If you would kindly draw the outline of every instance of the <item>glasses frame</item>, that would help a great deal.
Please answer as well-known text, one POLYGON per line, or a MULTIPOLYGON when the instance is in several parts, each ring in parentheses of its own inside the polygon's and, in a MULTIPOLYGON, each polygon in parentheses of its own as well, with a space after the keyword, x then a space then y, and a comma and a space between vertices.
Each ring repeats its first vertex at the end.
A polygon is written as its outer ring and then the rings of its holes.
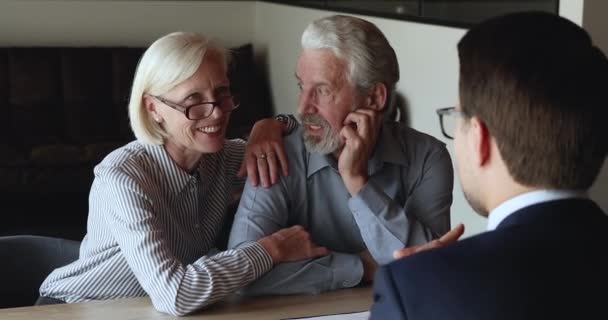
POLYGON ((195 104, 187 107, 174 102, 168 100, 160 96, 151 95, 151 96, 167 106, 172 108, 183 113, 187 119, 192 120, 198 120, 207 118, 212 115, 216 107, 219 107, 224 112, 231 112, 236 109, 240 106, 240 102, 233 105, 231 109, 227 110, 224 110, 220 107, 222 103, 227 98, 234 99, 234 97, 240 97, 236 94, 231 94, 229 95, 223 96, 217 101, 208 101, 195 104), (201 106, 202 105, 210 105, 212 106, 208 114, 202 117, 198 118, 190 118, 190 111, 192 108, 201 106))
POLYGON ((444 116, 450 116, 461 115, 464 113, 461 111, 456 110, 456 107, 448 107, 446 108, 441 108, 436 110, 437 115, 439 116, 439 120, 442 133, 446 138, 453 140, 455 136, 453 136, 446 131, 444 123, 444 116))

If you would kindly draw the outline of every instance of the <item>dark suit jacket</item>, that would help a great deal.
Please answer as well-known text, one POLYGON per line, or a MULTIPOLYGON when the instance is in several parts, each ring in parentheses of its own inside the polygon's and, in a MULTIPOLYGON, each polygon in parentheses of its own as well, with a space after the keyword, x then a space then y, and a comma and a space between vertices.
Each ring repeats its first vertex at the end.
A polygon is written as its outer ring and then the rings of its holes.
POLYGON ((381 267, 377 273, 374 285, 374 303, 371 309, 371 319, 414 319, 418 320, 447 319, 608 319, 608 218, 596 204, 587 199, 569 199, 552 201, 533 205, 514 212, 499 224, 496 230, 480 234, 445 247, 416 254, 381 267))

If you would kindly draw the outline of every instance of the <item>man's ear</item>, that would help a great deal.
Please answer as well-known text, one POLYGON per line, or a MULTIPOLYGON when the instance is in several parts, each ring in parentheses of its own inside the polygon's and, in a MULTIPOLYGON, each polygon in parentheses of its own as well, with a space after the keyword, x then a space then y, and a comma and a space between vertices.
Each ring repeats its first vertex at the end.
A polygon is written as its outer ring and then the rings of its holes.
POLYGON ((162 122, 162 118, 158 112, 156 110, 156 105, 154 101, 154 98, 148 95, 144 95, 143 100, 144 105, 149 114, 151 115, 155 122, 160 123, 162 122))
POLYGON ((491 137, 488 129, 486 125, 482 120, 475 116, 474 116, 469 119, 469 126, 468 130, 473 130, 469 136, 472 141, 471 145, 473 148, 475 164, 479 166, 483 166, 487 164, 490 160, 491 154, 491 137))
POLYGON ((367 107, 374 110, 379 112, 383 110, 385 106, 387 99, 387 89, 384 83, 376 83, 372 89, 370 93, 367 98, 367 107))

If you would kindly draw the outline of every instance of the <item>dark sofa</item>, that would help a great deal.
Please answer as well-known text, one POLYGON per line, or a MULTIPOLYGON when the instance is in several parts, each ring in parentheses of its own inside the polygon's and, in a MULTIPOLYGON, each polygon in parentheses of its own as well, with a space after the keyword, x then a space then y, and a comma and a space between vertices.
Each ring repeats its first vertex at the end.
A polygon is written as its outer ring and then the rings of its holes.
MULTIPOLYGON (((93 178, 93 168, 107 153, 133 139, 127 116, 127 103, 134 70, 144 49, 119 47, 109 48, 94 47, 86 48, 33 47, 29 48, 0 48, 0 235, 29 234, 52 236, 81 240, 86 231, 89 189, 93 178)), ((266 81, 257 70, 251 44, 232 49, 234 56, 229 75, 233 87, 242 95, 243 104, 233 113, 227 135, 231 137, 245 137, 255 121, 272 113, 266 81)))

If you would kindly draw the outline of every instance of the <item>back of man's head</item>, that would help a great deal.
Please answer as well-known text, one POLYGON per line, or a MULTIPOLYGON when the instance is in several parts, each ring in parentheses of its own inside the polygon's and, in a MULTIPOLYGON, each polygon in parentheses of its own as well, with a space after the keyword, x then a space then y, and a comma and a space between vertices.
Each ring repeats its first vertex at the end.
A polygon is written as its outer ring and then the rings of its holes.
POLYGON ((309 24, 303 33, 301 40, 302 48, 315 49, 331 49, 337 57, 344 59, 348 65, 348 80, 361 92, 368 90, 378 83, 383 83, 388 90, 386 109, 390 109, 395 86, 399 79, 399 67, 395 52, 382 32, 371 22, 351 16, 339 15, 335 15, 318 19, 309 24))
POLYGON ((604 161, 607 151, 607 140, 603 122, 607 121, 605 105, 608 101, 608 62, 604 54, 592 44, 590 37, 582 28, 561 17, 547 13, 529 12, 511 14, 487 20, 471 29, 458 44, 460 63, 460 104, 465 117, 475 116, 485 123, 490 133, 494 138, 507 169, 516 182, 526 186, 553 189, 569 189, 586 190, 592 185, 604 161))

